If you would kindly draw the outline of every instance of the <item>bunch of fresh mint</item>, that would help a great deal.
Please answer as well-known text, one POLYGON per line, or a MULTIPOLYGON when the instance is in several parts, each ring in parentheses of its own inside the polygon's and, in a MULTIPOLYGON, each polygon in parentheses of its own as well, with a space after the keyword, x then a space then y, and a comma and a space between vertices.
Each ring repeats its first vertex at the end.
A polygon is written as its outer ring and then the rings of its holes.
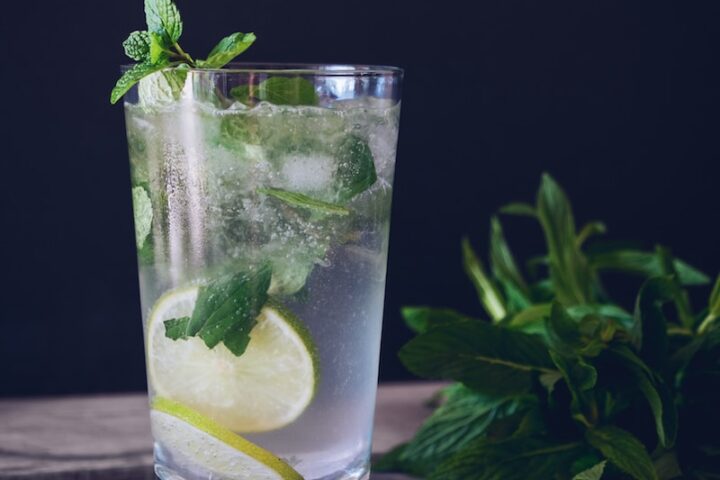
POLYGON ((457 381, 443 392, 444 401, 410 441, 387 455, 375 467, 380 470, 398 470, 435 480, 505 480, 716 479, 720 478, 720 327, 720 277, 716 282, 707 307, 693 311, 685 286, 708 284, 710 278, 658 247, 655 252, 585 245, 590 236, 606 231, 602 223, 591 223, 577 232, 570 203, 559 185, 549 175, 544 175, 535 205, 512 204, 502 209, 502 213, 527 216, 538 221, 546 237, 547 254, 530 261, 531 276, 524 275, 510 251, 498 218, 491 219, 489 274, 466 239, 463 243, 464 265, 490 321, 472 318, 451 310, 420 307, 403 309, 406 322, 419 335, 401 349, 400 358, 411 371, 424 377, 457 381), (607 270, 647 276, 631 310, 612 302, 598 276, 607 270))
POLYGON ((178 9, 172 0, 145 0, 145 10, 147 27, 147 31, 135 31, 122 43, 127 56, 138 63, 126 71, 118 81, 111 94, 111 103, 115 104, 121 98, 138 82, 143 78, 162 70, 168 83, 176 92, 182 90, 189 68, 210 69, 219 69, 226 65, 252 45, 256 37, 251 33, 234 33, 224 38, 216 45, 205 59, 195 59, 183 50, 178 42, 183 32, 183 23, 178 9))

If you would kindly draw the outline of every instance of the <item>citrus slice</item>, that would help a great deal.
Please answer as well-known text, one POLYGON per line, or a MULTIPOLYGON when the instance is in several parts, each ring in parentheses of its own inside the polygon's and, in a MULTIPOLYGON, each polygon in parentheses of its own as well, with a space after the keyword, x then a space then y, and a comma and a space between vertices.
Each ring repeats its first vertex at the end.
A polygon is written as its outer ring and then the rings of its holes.
POLYGON ((184 467, 191 468, 202 467, 226 480, 303 480, 303 477, 287 464, 270 452, 226 429, 195 411, 176 402, 157 396, 153 401, 151 415, 153 434, 156 440, 172 454, 174 463, 184 467))
POLYGON ((198 336, 175 341, 165 336, 164 320, 192 315, 198 292, 197 286, 168 292, 158 300, 150 314, 147 329, 147 351, 150 382, 156 394, 184 404, 228 429, 238 432, 263 432, 280 428, 289 424, 298 418, 311 402, 315 391, 317 376, 316 350, 308 332, 292 314, 276 303, 271 301, 263 308, 251 333, 247 350, 239 357, 231 353, 222 343, 210 350, 198 336))

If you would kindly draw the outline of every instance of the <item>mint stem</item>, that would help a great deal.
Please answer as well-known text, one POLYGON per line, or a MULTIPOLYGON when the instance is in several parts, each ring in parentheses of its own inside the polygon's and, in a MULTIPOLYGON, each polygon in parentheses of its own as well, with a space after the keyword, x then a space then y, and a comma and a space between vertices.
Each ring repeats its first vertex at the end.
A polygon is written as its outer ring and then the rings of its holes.
POLYGON ((189 64, 190 66, 195 67, 195 63, 191 56, 184 51, 179 44, 179 43, 175 42, 173 46, 181 57, 185 59, 189 64))

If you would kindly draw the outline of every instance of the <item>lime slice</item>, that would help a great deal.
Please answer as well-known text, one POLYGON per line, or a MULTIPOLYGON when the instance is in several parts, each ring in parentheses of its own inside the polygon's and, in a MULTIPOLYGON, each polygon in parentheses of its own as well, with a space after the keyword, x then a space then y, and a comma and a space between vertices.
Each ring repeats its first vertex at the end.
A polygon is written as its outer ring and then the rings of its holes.
POLYGON ((303 480, 303 477, 287 464, 270 452, 248 441, 189 408, 176 402, 157 396, 153 401, 151 414, 153 434, 156 440, 173 455, 173 461, 181 466, 191 468, 201 466, 217 474, 221 478, 229 480, 303 480))
POLYGON ((174 341, 166 337, 163 321, 191 315, 198 292, 197 286, 171 291, 160 298, 151 312, 148 322, 148 365, 150 382, 157 395, 172 399, 198 411, 224 427, 237 432, 263 432, 283 427, 297 419, 311 402, 316 387, 317 367, 315 348, 308 332, 291 313, 271 301, 263 308, 251 333, 248 347, 242 356, 235 356, 221 343, 211 350, 197 337, 174 341))

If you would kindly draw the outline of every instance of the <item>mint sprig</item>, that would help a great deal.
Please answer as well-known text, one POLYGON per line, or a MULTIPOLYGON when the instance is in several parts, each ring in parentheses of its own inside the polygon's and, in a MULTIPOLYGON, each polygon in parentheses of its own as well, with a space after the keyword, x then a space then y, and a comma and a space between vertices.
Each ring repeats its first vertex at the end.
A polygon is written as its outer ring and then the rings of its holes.
POLYGON ((242 356, 250 340, 250 332, 256 323, 256 318, 267 301, 271 277, 271 269, 269 265, 263 265, 258 268, 221 276, 200 287, 192 316, 165 320, 165 336, 173 340, 182 340, 196 336, 202 339, 206 346, 211 349, 222 343, 236 356, 242 356))
MULTIPOLYGON (((162 70, 176 68, 180 66, 203 69, 216 69, 224 66, 252 45, 256 38, 252 33, 234 33, 224 38, 210 53, 206 60, 195 59, 184 50, 179 43, 183 30, 183 24, 179 10, 172 0, 145 0, 145 8, 147 31, 133 31, 123 43, 126 56, 139 63, 126 71, 118 81, 111 93, 110 103, 115 104, 140 80, 162 70)), ((182 74, 173 76, 173 91, 182 91, 186 75, 182 74)))
POLYGON ((555 180, 545 174, 535 204, 513 203, 501 212, 530 218, 539 224, 547 245, 547 253, 534 257, 525 270, 514 258, 497 217, 491 220, 490 267, 488 271, 467 240, 463 244, 464 267, 477 291, 486 319, 474 318, 446 309, 408 306, 402 310, 407 324, 418 335, 401 349, 400 358, 408 369, 422 377, 454 380, 454 384, 446 402, 430 417, 410 442, 397 448, 378 462, 376 469, 402 471, 431 480, 655 480, 720 478, 720 416, 716 415, 720 397, 720 277, 715 284, 705 308, 693 311, 686 287, 711 283, 706 274, 675 258, 663 246, 647 251, 600 247, 593 237, 606 231, 604 225, 595 221, 578 230, 569 198, 555 180), (634 305, 620 306, 611 299, 604 284, 606 271, 645 276, 634 305))

